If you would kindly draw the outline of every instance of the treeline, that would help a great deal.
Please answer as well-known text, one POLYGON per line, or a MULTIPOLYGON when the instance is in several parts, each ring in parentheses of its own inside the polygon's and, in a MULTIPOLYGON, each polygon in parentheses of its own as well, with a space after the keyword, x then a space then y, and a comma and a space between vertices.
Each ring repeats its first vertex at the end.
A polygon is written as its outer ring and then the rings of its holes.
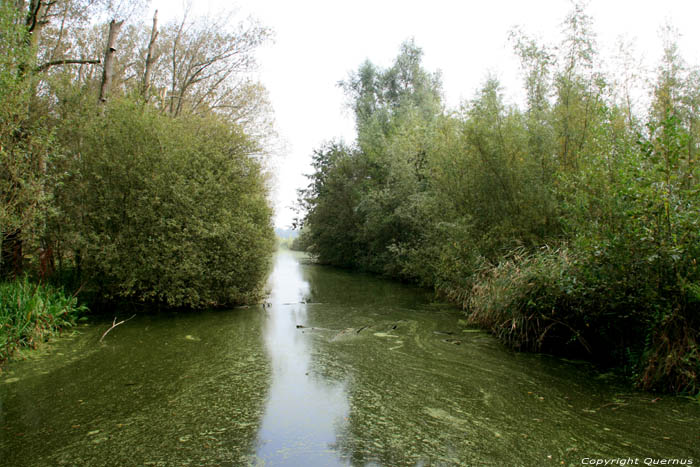
POLYGON ((193 308, 229 305, 255 300, 259 296, 274 245, 265 161, 271 117, 265 91, 257 82, 246 78, 254 65, 253 51, 269 37, 270 31, 251 21, 234 24, 228 14, 199 18, 185 17, 161 26, 156 18, 142 19, 146 2, 87 0, 0 1, 0 238, 2 246, 0 274, 6 282, 27 275, 36 281, 53 283, 101 302, 124 301, 193 308))
POLYGON ((603 73, 589 18, 578 3, 564 22, 563 39, 558 46, 540 44, 516 29, 510 37, 522 64, 526 97, 524 109, 505 102, 499 82, 490 77, 472 99, 453 112, 443 107, 440 74, 427 72, 421 65, 421 50, 412 42, 405 43, 392 66, 384 70, 366 61, 342 83, 356 116, 356 143, 331 142, 315 151, 309 187, 299 193, 304 214, 302 235, 297 242, 324 263, 376 272, 429 287, 463 307, 471 323, 487 328, 514 348, 582 356, 623 368, 644 388, 697 394, 700 363, 698 332, 700 324, 700 191, 698 157, 700 150, 700 70, 684 64, 671 34, 665 35, 664 54, 650 86, 650 107, 635 109, 635 90, 643 86, 643 74, 633 63, 631 49, 622 49, 614 75, 603 73))

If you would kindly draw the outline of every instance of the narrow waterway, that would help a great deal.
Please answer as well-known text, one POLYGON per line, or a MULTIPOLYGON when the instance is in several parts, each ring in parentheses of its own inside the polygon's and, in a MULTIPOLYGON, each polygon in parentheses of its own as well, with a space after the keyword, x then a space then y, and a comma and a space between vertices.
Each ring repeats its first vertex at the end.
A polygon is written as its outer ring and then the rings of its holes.
POLYGON ((109 333, 101 344, 99 338, 112 322, 94 322, 78 327, 78 332, 7 366, 0 377, 0 465, 16 466, 69 465, 286 465, 293 466, 364 465, 490 465, 499 466, 584 465, 597 459, 637 459, 637 465, 669 465, 668 460, 700 465, 700 404, 685 398, 654 395, 632 391, 610 376, 598 374, 590 365, 551 357, 510 352, 485 333, 465 327, 461 313, 450 306, 432 304, 430 294, 405 285, 305 263, 303 255, 280 250, 270 280, 268 305, 223 311, 140 315, 109 333))

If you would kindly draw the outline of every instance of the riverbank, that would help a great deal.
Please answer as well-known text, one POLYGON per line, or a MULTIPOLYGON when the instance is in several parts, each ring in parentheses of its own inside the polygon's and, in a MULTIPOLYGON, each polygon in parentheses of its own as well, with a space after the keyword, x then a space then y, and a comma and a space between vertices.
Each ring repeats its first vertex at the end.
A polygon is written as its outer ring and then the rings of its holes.
MULTIPOLYGON (((699 401, 700 349, 694 324, 697 303, 690 296, 690 286, 681 291, 682 283, 671 278, 666 284, 648 284, 649 270, 633 263, 639 259, 630 255, 628 262, 618 262, 616 267, 606 263, 607 252, 599 252, 597 256, 567 248, 553 249, 543 248, 535 253, 519 250, 505 257, 501 263, 492 266, 485 262, 480 267, 469 269, 467 264, 454 264, 452 277, 417 284, 462 309, 466 316, 464 323, 488 331, 506 346, 517 351, 548 354, 561 357, 585 360, 595 364, 603 374, 611 371, 628 381, 629 386, 651 392, 688 396, 699 401)), ((373 274, 392 280, 416 284, 415 280, 383 271, 347 266, 342 269, 373 274)), ((447 261, 442 257, 440 267, 447 269, 447 261)))
MULTIPOLYGON (((465 328, 463 315, 450 304, 436 304, 431 292, 387 279, 309 264, 304 255, 280 250, 268 282, 268 305, 217 311, 141 313, 99 340, 114 318, 105 316, 82 323, 75 337, 55 340, 50 355, 10 363, 0 379, 0 459, 13 466, 130 464, 135 465, 505 465, 580 465, 584 459, 613 458, 700 459, 697 437, 700 420, 700 406, 680 397, 658 396, 629 389, 612 375, 600 375, 591 364, 532 353, 511 352, 486 332, 465 328)), ((123 310, 118 319, 132 315, 123 310)))
POLYGON ((25 277, 9 282, 0 283, 0 365, 2 365, 18 351, 25 348, 35 349, 47 339, 75 325, 79 316, 87 311, 87 306, 78 303, 78 299, 74 296, 66 295, 64 291, 51 286, 35 283, 25 277))
MULTIPOLYGON (((543 249, 535 253, 517 252, 504 258, 499 264, 480 270, 467 279, 470 283, 470 289, 448 287, 440 291, 465 310, 470 324, 487 329, 506 345, 518 350, 540 352, 586 359, 625 375, 633 385, 648 391, 670 393, 700 397, 700 343, 698 339, 698 303, 691 286, 678 275, 655 273, 666 258, 659 258, 653 263, 641 261, 637 255, 623 255, 621 251, 599 248, 596 253, 563 247, 557 250, 543 249)), ((670 261, 664 266, 671 272, 674 266, 670 261)), ((679 268, 687 261, 679 261, 674 264, 679 268)))
POLYGON ((390 68, 364 62, 341 83, 357 122, 355 142, 331 141, 314 150, 308 187, 300 192, 300 246, 305 245, 324 264, 377 273, 433 289, 463 308, 472 324, 485 327, 514 349, 581 357, 625 371, 639 387, 649 391, 695 395, 700 393, 700 156, 700 115, 689 103, 700 103, 700 89, 695 85, 700 67, 685 67, 672 34, 663 38, 664 54, 655 73, 636 84, 648 86, 649 108, 637 113, 621 104, 614 86, 616 76, 590 72, 605 69, 589 36, 592 19, 578 3, 564 20, 560 43, 541 43, 520 32, 511 36, 514 52, 522 61, 528 99, 523 107, 507 101, 500 82, 492 76, 458 109, 446 109, 442 101, 440 74, 421 65, 422 49, 413 41, 404 42, 390 68))

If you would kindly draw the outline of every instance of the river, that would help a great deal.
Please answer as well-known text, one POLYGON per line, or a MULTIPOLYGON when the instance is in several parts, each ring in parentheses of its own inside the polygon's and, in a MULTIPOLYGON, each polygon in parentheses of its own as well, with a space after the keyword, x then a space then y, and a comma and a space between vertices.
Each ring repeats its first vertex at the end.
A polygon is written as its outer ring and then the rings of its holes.
POLYGON ((0 377, 0 466, 104 465, 258 465, 321 466, 344 465, 491 465, 495 466, 590 465, 600 459, 639 465, 662 465, 663 460, 700 466, 700 404, 687 399, 632 391, 613 376, 598 373, 591 365, 548 356, 511 352, 484 332, 467 328, 460 312, 452 307, 433 303, 431 294, 402 284, 306 263, 302 254, 278 251, 268 285, 268 304, 223 311, 140 314, 98 340, 112 322, 96 320, 8 365, 0 377))

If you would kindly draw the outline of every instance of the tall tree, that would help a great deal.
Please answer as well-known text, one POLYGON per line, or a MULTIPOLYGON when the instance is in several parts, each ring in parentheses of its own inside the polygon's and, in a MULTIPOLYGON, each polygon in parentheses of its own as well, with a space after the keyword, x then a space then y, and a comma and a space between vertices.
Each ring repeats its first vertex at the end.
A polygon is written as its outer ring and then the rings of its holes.
POLYGON ((271 35, 269 30, 252 21, 231 26, 231 19, 229 15, 191 19, 186 14, 181 21, 168 23, 161 31, 162 60, 153 67, 154 79, 167 95, 164 103, 167 110, 173 117, 185 113, 199 113, 211 110, 225 112, 236 107, 240 89, 245 81, 242 75, 252 70, 255 64, 253 51, 271 35))
POLYGON ((589 138, 596 115, 596 109, 599 99, 601 81, 599 74, 595 72, 596 48, 595 36, 592 29, 592 20, 585 10, 585 3, 577 0, 564 23, 564 40, 560 48, 559 67, 555 76, 555 83, 557 99, 554 111, 558 144, 557 152, 560 162, 564 167, 575 168, 589 138))

